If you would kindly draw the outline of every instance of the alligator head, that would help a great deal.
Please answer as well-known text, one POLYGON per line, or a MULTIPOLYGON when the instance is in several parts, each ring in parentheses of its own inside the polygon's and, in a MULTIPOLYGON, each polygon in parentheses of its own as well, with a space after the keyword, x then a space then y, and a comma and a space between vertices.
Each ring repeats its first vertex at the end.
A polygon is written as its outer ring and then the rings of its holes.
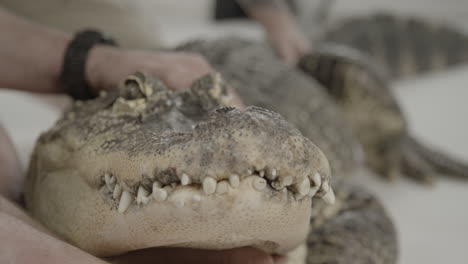
POLYGON ((32 157, 27 180, 26 199, 27 206, 32 214, 62 238, 95 255, 108 256, 139 249, 162 246, 219 249, 252 246, 274 253, 283 253, 294 248, 304 241, 308 232, 312 199, 315 195, 331 202, 335 198, 329 185, 330 173, 328 161, 320 150, 308 139, 276 113, 256 107, 249 107, 243 110, 227 106, 231 99, 219 74, 208 75, 195 82, 189 90, 178 92, 169 91, 162 83, 141 74, 136 74, 126 79, 120 88, 87 102, 78 102, 48 131, 39 138, 32 157))

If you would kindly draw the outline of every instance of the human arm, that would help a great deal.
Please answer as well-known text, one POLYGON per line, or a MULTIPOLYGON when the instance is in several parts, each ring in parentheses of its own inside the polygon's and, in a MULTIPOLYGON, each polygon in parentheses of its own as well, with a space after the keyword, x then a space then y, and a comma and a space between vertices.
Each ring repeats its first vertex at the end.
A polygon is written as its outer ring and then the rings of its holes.
POLYGON ((273 47, 276 51, 278 55, 290 64, 295 64, 302 55, 309 50, 310 46, 309 41, 299 27, 284 0, 237 0, 244 10, 264 28, 273 47))
POLYGON ((76 264, 86 263, 89 264, 104 264, 108 263, 121 264, 133 263, 148 264, 192 263, 221 264, 251 263, 260 264, 265 264, 282 263, 283 259, 271 257, 258 250, 251 248, 243 248, 220 251, 213 251, 192 249, 172 248, 158 248, 145 250, 138 252, 129 253, 122 256, 105 259, 99 259, 59 239, 49 232, 38 223, 27 215, 23 210, 4 197, 0 196, 0 237, 9 239, 4 239, 0 248, 0 263, 33 263, 40 264, 53 263, 76 264))
MULTIPOLYGON (((73 37, 69 34, 27 21, 8 12, 0 7, 0 41, 1 45, 0 52, 0 87, 5 87, 33 92, 48 93, 63 93, 60 83, 60 77, 64 55, 68 44, 73 37)), ((176 52, 155 52, 139 50, 126 50, 97 44, 90 52, 85 68, 85 77, 97 94, 98 90, 114 88, 124 77, 137 71, 141 71, 160 79, 174 89, 181 89, 188 88, 195 79, 213 70, 203 57, 196 54, 176 52)))
POLYGON ((17 154, 11 141, 2 125, 0 123, 0 190, 0 194, 9 199, 15 201, 19 201, 21 193, 22 185, 24 180, 22 176, 22 172, 19 160, 17 154))

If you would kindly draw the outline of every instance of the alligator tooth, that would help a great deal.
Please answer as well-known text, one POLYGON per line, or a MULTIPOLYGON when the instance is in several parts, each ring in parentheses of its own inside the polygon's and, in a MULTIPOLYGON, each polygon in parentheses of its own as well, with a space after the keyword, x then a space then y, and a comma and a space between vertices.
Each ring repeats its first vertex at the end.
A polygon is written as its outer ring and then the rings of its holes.
POLYGON ((175 202, 175 204, 177 208, 181 208, 183 207, 185 203, 183 199, 177 199, 175 202))
POLYGON ((335 201, 335 196, 334 192, 332 188, 328 188, 330 189, 321 197, 325 202, 329 204, 333 204, 335 201))
POLYGON ((264 177, 265 173, 265 171, 264 170, 260 170, 259 172, 259 176, 262 177, 264 177))
POLYGON ((177 184, 177 183, 174 182, 170 184, 170 187, 175 188, 176 188, 177 184))
POLYGON ((183 175, 182 173, 181 179, 181 183, 183 186, 191 184, 191 180, 189 176, 188 175, 184 173, 183 175))
POLYGON ((276 169, 272 169, 271 172, 272 173, 267 174, 267 178, 270 180, 274 180, 276 179, 278 175, 277 176, 277 171, 276 169))
POLYGON ((110 193, 111 192, 115 189, 114 188, 115 178, 112 176, 111 178, 110 174, 106 173, 105 172, 104 179, 105 177, 105 182, 106 186, 110 193))
POLYGON ((217 184, 216 180, 210 177, 205 177, 203 181, 203 189, 205 193, 205 194, 210 195, 208 194, 213 194, 216 190, 217 184))
POLYGON ((115 188, 113 184, 106 184, 106 186, 109 192, 113 192, 114 188, 115 188))
POLYGON ((295 200, 300 200, 306 196, 299 193, 294 193, 294 196, 295 200))
POLYGON ((156 188, 161 188, 162 186, 160 182, 155 181, 154 183, 153 181, 153 188, 158 187, 156 188))
POLYGON ((108 186, 110 183, 110 174, 106 173, 104 175, 105 182, 108 186))
POLYGON ((116 200, 120 198, 122 191, 121 186, 117 184, 116 183, 113 193, 113 198, 116 200))
POLYGON ((193 201, 197 201, 197 202, 201 200, 201 198, 198 194, 194 194, 196 195, 193 195, 192 199, 193 201))
POLYGON ((314 197, 317 192, 319 188, 318 186, 314 186, 316 187, 312 187, 310 190, 308 195, 311 197, 314 197))
POLYGON ((284 186, 288 186, 292 184, 293 180, 293 177, 291 176, 286 176, 286 177, 282 179, 282 183, 284 186))
POLYGON ((142 204, 140 203, 146 204, 149 202, 148 197, 149 193, 144 187, 140 186, 137 192, 137 198, 136 200, 138 205, 142 204))
POLYGON ((324 181, 322 185, 321 186, 322 191, 326 193, 328 192, 330 188, 329 183, 330 182, 324 181))
POLYGON ((240 183, 240 179, 238 175, 234 174, 229 177, 229 181, 230 185, 234 188, 237 188, 238 187, 240 183))
POLYGON ((253 186, 256 190, 261 191, 265 189, 267 183, 265 179, 255 176, 254 177, 253 182, 253 186))
POLYGON ((216 193, 221 194, 227 193, 228 192, 229 184, 227 181, 221 181, 217 184, 216 193))
POLYGON ((132 195, 127 191, 123 191, 118 207, 118 212, 120 213, 124 213, 128 208, 132 202, 133 200, 132 195))
POLYGON ((309 194, 310 188, 310 181, 308 177, 306 177, 303 181, 299 183, 295 186, 297 190, 300 195, 305 196, 308 194, 309 194))
POLYGON ((168 194, 172 192, 174 189, 172 186, 171 187, 170 185, 163 187, 164 191, 165 189, 168 194))
POLYGON ((136 107, 136 103, 132 101, 128 101, 127 103, 131 108, 135 108, 136 107))
POLYGON ((252 175, 253 174, 253 170, 252 169, 248 169, 247 171, 248 175, 252 175))
POLYGON ((277 180, 273 182, 272 181, 271 185, 273 188, 279 191, 279 190, 283 190, 285 186, 279 181, 277 180))
POLYGON ((155 199, 155 200, 160 201, 165 201, 167 198, 168 194, 166 190, 158 187, 153 186, 153 192, 152 194, 155 199))
POLYGON ((321 175, 319 173, 315 173, 312 177, 312 180, 314 184, 314 186, 319 187, 321 184, 321 175))

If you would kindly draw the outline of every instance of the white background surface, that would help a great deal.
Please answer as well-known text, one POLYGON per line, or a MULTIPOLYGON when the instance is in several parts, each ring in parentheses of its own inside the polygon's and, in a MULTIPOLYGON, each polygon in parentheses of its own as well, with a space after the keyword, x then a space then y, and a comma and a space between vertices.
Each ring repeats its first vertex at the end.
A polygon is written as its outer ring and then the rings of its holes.
MULTIPOLYGON (((439 179, 433 187, 421 186, 405 179, 390 183, 368 176, 363 176, 359 180, 381 198, 395 222, 399 231, 401 255, 400 263, 422 263, 426 264, 453 263, 468 263, 468 183, 444 178, 439 179)), ((395 84, 395 90, 407 115, 414 133, 423 140, 465 160, 468 161, 468 67, 462 67, 457 69, 395 84)), ((59 115, 61 110, 46 100, 30 95, 0 89, 0 120, 12 136, 14 142, 20 152, 22 161, 25 167, 34 141, 40 132, 50 127, 59 115)), ((211 37, 230 34, 240 34, 256 38, 261 38, 259 29, 248 24, 241 23, 214 26, 206 21, 207 11, 195 3, 209 4, 208 0, 181 0, 177 1, 154 2, 160 12, 167 17, 158 17, 164 25, 161 29, 167 43, 174 44, 187 38, 200 37, 211 37), (185 15, 183 20, 177 21, 167 14, 185 15)), ((415 12, 445 19, 462 24, 468 21, 468 1, 456 0, 439 1, 431 0, 395 1, 373 0, 349 0, 339 3, 337 13, 351 13, 366 10, 368 6, 384 6, 400 12, 415 12)))

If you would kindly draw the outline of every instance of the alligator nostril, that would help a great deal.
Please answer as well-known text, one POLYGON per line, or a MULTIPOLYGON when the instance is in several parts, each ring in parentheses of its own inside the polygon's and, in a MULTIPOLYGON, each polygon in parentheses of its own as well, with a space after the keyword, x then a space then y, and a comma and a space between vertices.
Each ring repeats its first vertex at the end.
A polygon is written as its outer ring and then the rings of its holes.
POLYGON ((227 113, 232 111, 238 108, 231 106, 224 106, 226 107, 222 107, 215 110, 216 113, 227 113))

